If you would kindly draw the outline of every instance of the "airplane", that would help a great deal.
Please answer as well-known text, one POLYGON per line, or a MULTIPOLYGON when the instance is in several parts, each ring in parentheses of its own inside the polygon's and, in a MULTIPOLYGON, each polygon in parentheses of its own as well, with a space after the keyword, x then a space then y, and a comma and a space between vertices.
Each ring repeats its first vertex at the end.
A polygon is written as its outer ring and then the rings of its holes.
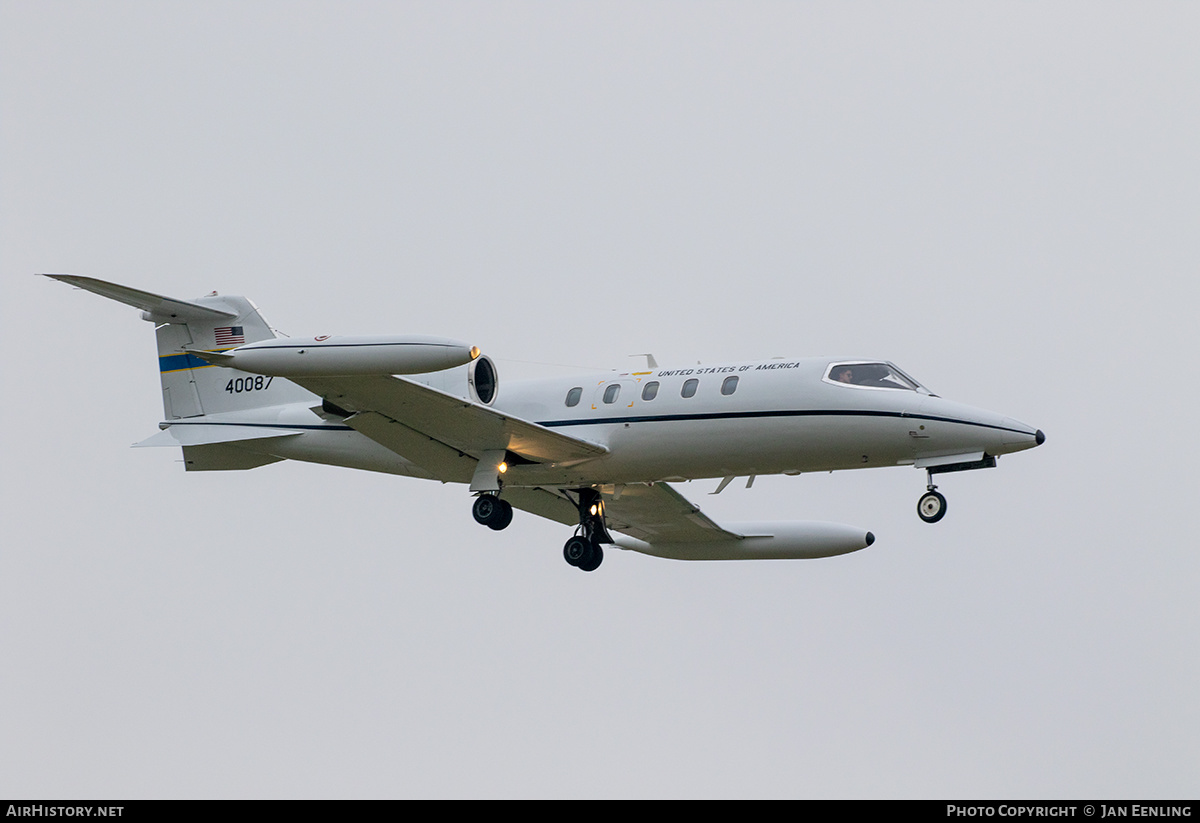
POLYGON ((500 383, 495 363, 475 346, 444 338, 420 335, 286 337, 274 331, 246 297, 216 294, 184 301, 76 274, 43 275, 136 308, 155 326, 164 411, 159 433, 136 445, 181 447, 187 471, 246 470, 285 460, 334 465, 467 485, 476 522, 493 530, 505 529, 517 508, 574 528, 562 551, 566 563, 589 573, 601 566, 605 546, 681 560, 788 559, 831 557, 872 546, 874 533, 854 526, 815 521, 715 523, 670 484, 719 478, 716 494, 742 476, 750 487, 758 476, 900 466, 924 470, 927 485, 917 504, 919 519, 931 524, 943 519, 948 505, 933 480, 939 474, 996 467, 998 457, 1042 445, 1044 433, 1015 419, 941 398, 887 360, 853 357, 806 357, 663 368, 648 354, 646 369, 500 383))

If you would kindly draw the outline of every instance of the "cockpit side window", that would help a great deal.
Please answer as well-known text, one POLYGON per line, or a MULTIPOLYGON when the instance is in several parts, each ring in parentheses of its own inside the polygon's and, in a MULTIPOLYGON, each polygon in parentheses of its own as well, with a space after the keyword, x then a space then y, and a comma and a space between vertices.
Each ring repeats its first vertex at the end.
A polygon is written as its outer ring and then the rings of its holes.
POLYGON ((868 388, 916 391, 927 393, 929 392, 890 363, 878 362, 849 362, 832 364, 825 377, 825 381, 837 384, 868 388))

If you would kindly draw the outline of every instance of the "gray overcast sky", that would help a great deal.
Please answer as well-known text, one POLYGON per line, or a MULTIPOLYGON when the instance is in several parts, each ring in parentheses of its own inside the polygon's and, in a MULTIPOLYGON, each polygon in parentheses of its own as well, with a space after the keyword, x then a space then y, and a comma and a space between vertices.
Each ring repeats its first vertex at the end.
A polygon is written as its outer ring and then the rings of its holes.
POLYGON ((0 577, 0 797, 1195 797, 1200 789, 1195 339, 1200 253, 1200 13, 1194 3, 796 3, 2 2, 0 11, 0 269, 5 412, 0 577), (503 534, 477 527, 464 488, 294 463, 237 473, 185 474, 174 451, 125 448, 155 432, 161 410, 151 330, 133 310, 31 275, 40 271, 83 273, 186 299, 215 290, 252 297, 272 324, 289 333, 419 332, 470 339, 498 359, 503 379, 580 367, 627 369, 631 353, 654 352, 662 364, 829 352, 889 357, 941 395, 1004 412, 1047 431, 1045 447, 1004 459, 997 470, 946 477, 949 515, 935 527, 915 517, 923 476, 910 469, 763 479, 710 497, 715 481, 679 486, 716 519, 829 519, 873 529, 875 546, 824 561, 688 564, 614 551, 595 575, 579 574, 560 559, 566 529, 521 513, 503 534))

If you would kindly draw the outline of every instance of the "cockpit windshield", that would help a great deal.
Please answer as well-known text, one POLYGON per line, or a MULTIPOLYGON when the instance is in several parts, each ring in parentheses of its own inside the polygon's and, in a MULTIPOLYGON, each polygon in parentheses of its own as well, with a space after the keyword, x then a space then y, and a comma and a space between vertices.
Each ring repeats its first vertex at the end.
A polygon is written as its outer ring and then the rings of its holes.
POLYGON ((890 363, 882 362, 845 362, 831 364, 824 379, 831 383, 867 388, 915 391, 926 394, 930 392, 890 363))

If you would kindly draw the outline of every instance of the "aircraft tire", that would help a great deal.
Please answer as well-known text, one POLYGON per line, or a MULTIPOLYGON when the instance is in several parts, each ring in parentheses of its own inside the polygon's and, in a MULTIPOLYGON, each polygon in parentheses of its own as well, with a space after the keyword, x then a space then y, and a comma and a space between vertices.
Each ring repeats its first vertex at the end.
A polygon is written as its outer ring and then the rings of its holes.
POLYGON ((943 495, 935 491, 929 491, 918 500, 918 516, 926 523, 935 523, 941 520, 946 513, 947 503, 943 495))
POLYGON ((564 544, 563 555, 565 560, 568 564, 586 571, 591 571, 598 567, 599 563, 602 559, 602 553, 597 545, 581 536, 573 536, 564 544))
POLYGON ((494 530, 501 530, 507 527, 511 522, 513 514, 511 504, 493 495, 486 494, 477 497, 472 507, 472 515, 477 522, 494 530))
POLYGON ((603 561, 603 550, 599 543, 591 543, 588 557, 585 561, 578 564, 578 568, 586 572, 594 571, 600 566, 603 561))
POLYGON ((489 528, 498 531, 505 529, 512 522, 513 516, 513 507, 506 501, 500 500, 499 512, 493 521, 488 523, 489 528))

